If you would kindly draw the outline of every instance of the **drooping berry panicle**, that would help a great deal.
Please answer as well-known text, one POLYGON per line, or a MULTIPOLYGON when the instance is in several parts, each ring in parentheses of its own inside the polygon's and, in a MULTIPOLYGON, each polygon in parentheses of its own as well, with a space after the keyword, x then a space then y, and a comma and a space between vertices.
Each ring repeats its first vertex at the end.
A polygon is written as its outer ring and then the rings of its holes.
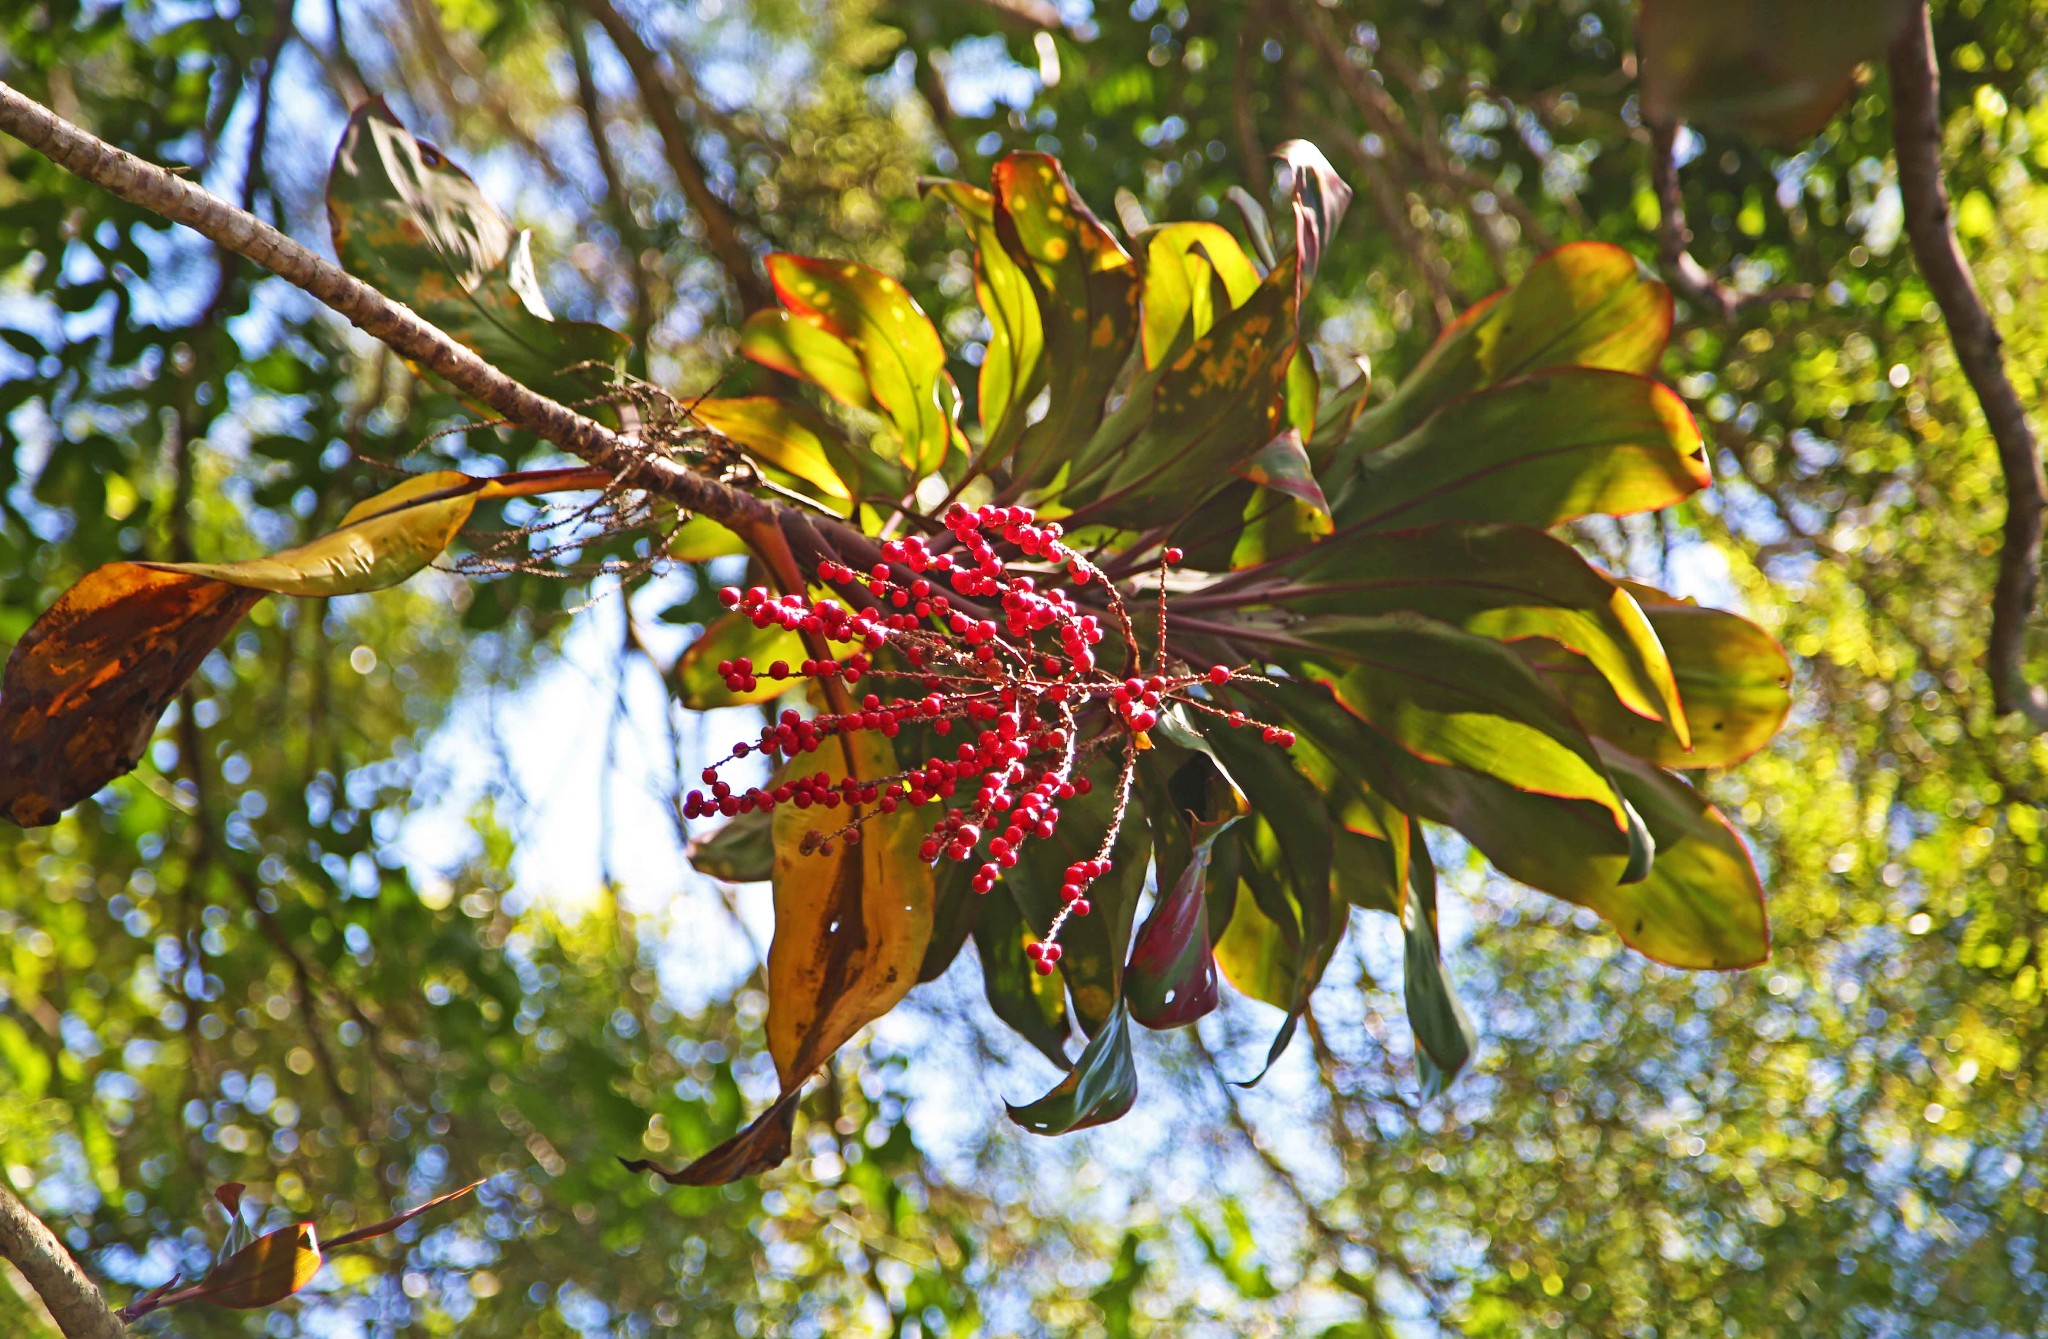
POLYGON ((762 681, 836 680, 849 690, 869 678, 890 689, 889 697, 869 690, 853 708, 807 716, 790 708, 701 774, 706 789, 685 796, 685 817, 734 816, 786 806, 850 811, 843 826, 806 834, 804 851, 824 854, 860 842, 861 824, 874 814, 939 803, 945 809, 919 847, 922 860, 976 862, 970 887, 986 894, 1029 842, 1054 836, 1064 802, 1090 793, 1091 781, 1076 772, 1095 755, 1120 746, 1122 756, 1110 823, 1095 855, 1068 865, 1060 889, 1062 905, 1043 937, 1026 948, 1036 971, 1048 975, 1062 956, 1057 936, 1067 920, 1090 912, 1089 888, 1112 869, 1111 853, 1129 803, 1138 753, 1172 702, 1260 730, 1268 742, 1291 747, 1293 735, 1214 704, 1209 695, 1252 671, 1220 665, 1198 671, 1167 660, 1165 569, 1183 556, 1172 547, 1162 551, 1158 640, 1153 671, 1143 674, 1141 649, 1119 590, 1088 557, 1067 544, 1057 522, 1040 523, 1028 508, 992 506, 949 508, 937 546, 918 536, 883 541, 876 563, 863 570, 829 559, 816 564, 816 580, 848 598, 727 587, 719 601, 763 629, 775 627, 803 635, 813 656, 760 666, 743 656, 717 663, 718 672, 733 692, 753 692, 762 681), (837 738, 871 730, 893 740, 909 725, 958 742, 891 776, 864 779, 800 773, 792 762, 837 738), (738 791, 718 774, 724 763, 757 753, 782 761, 779 781, 738 791), (1121 670, 1106 668, 1101 648, 1112 629, 1121 643, 1121 670))

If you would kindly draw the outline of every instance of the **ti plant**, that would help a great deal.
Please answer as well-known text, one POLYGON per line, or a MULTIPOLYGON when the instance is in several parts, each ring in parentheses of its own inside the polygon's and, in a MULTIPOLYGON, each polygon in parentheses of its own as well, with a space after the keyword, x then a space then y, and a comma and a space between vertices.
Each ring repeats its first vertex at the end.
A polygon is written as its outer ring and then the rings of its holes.
MULTIPOLYGON (((1212 222, 1165 223, 1120 240, 1078 199, 1053 157, 1017 152, 997 163, 990 186, 929 182, 973 239, 976 292, 987 323, 970 424, 939 333, 900 283, 854 263, 775 254, 766 265, 781 305, 746 322, 740 349, 795 392, 682 403, 617 375, 623 344, 602 328, 554 320, 540 297, 527 247, 460 171, 373 105, 358 111, 339 152, 328 198, 342 263, 521 380, 564 398, 604 397, 639 444, 730 484, 751 508, 676 516, 667 551, 680 562, 747 554, 752 572, 672 670, 684 707, 764 705, 759 734, 705 767, 686 814, 726 821, 691 851, 704 873, 774 884, 767 1031, 782 1096, 748 1128, 666 1178, 706 1185, 757 1172, 788 1156, 797 1094, 835 1049, 974 942, 993 1009, 1067 1076, 1012 1117, 1046 1135, 1115 1120, 1137 1096, 1130 1027, 1184 1027, 1218 1006, 1220 978, 1285 1015, 1268 1058, 1284 1049, 1355 908, 1395 916, 1404 931, 1406 996, 1424 1088, 1435 1092, 1468 1062, 1474 1042, 1442 964, 1428 824, 1451 829, 1508 876, 1597 912, 1635 950, 1676 968, 1743 968, 1769 951, 1761 885, 1741 839, 1677 772, 1729 765, 1768 741, 1788 709, 1786 660, 1752 623, 1598 571, 1555 529, 1578 518, 1665 509, 1710 482, 1700 434, 1678 395, 1652 378, 1672 325, 1670 294, 1612 245, 1569 244, 1460 317, 1392 393, 1373 398, 1368 375, 1327 387, 1301 336, 1304 296, 1351 196, 1312 145, 1284 145, 1286 227, 1247 207, 1244 237, 1212 222)), ((573 467, 494 478, 422 475, 356 508, 335 535, 275 557, 225 565, 120 563, 89 575, 29 630, 9 662, 0 709, 0 808, 22 824, 46 822, 137 762, 157 718, 206 653, 264 592, 322 596, 392 585, 433 559, 487 496, 635 484, 573 467)))

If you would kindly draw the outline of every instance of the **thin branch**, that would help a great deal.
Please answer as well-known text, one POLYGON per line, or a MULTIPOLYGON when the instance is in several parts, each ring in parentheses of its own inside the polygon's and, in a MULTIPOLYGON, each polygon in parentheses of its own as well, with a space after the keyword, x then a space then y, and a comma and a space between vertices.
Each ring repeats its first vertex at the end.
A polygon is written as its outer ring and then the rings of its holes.
POLYGON ((1930 18, 1924 0, 1890 52, 1894 144, 1905 229, 1920 270, 1942 312, 1959 364, 1979 401, 1996 448, 2005 483, 2007 508, 1987 656, 1994 706, 2000 714, 2019 712, 2038 728, 2048 729, 2048 691, 2028 681, 2025 673, 2026 631, 2035 608, 2048 492, 2036 439, 2002 359, 2002 339, 1964 258, 1954 231, 1940 157, 1942 142, 1938 69, 1932 45, 1930 18))
POLYGON ((738 223, 729 205, 712 190, 704 165, 679 109, 681 101, 659 68, 656 55, 634 27, 608 0, 584 0, 584 7, 622 56, 637 86, 644 109, 659 134, 671 170, 703 229, 706 246, 734 283, 743 309, 750 312, 775 306, 775 296, 755 266, 753 255, 739 234, 738 223))
POLYGON ((65 1248, 61 1241, 18 1199, 4 1180, 0 1180, 0 1256, 11 1262, 32 1285, 67 1339, 124 1339, 126 1329, 105 1302, 98 1289, 65 1248))
POLYGON ((689 469, 520 384, 397 301, 393 301, 260 220, 200 187, 92 136, 6 84, 0 82, 0 127, 64 168, 124 200, 189 227, 318 298, 367 333, 484 404, 504 418, 625 481, 735 528, 777 525, 781 509, 689 469))
POLYGON ((650 337, 654 324, 653 279, 643 258, 648 250, 647 241, 632 212, 629 190, 611 147, 602 102, 590 61, 582 25, 566 3, 560 18, 577 85, 578 103, 591 139, 594 156, 605 184, 605 197, 602 203, 622 246, 628 251, 633 304, 630 333, 644 371, 650 337))
POLYGON ((1810 285, 1793 285, 1746 294, 1732 287, 1704 267, 1689 251, 1692 236, 1686 218, 1675 156, 1676 123, 1653 124, 1649 129, 1651 178, 1660 211, 1657 230, 1660 268, 1673 289, 1724 323, 1733 323, 1743 309, 1782 300, 1808 300, 1814 295, 1810 285))

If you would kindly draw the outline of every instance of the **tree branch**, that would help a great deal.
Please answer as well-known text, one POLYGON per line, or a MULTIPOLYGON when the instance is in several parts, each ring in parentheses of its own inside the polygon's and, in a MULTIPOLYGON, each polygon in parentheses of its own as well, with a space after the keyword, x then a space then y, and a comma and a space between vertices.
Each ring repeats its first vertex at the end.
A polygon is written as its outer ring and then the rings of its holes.
POLYGON ((755 267, 753 255, 739 234, 737 221, 729 206, 712 190, 704 166, 678 108, 680 101, 659 68, 655 53, 626 18, 607 0, 585 0, 584 6, 625 61, 640 92, 640 100, 660 136, 669 166, 703 229, 707 247, 735 284, 743 310, 749 312, 775 306, 774 294, 755 267))
POLYGON ((0 128, 66 169, 126 201, 187 226, 316 297, 370 335, 492 409, 507 420, 635 486, 734 528, 777 524, 779 508, 694 471, 517 382, 406 307, 365 284, 252 215, 198 186, 97 139, 0 81, 0 128))
POLYGON ((11 1262, 32 1285, 67 1339, 124 1339, 126 1329, 105 1302, 96 1285, 87 1277, 61 1242, 15 1195, 4 1181, 0 1179, 0 1256, 11 1262))
POLYGON ((2002 361, 2002 339, 1956 241, 1941 162, 1942 128, 1939 101, 1939 72, 1933 49, 1930 18, 1923 0, 1890 52, 1893 134, 1905 229, 1920 270, 1942 312, 1959 363, 1981 405, 2004 476, 2007 508, 1987 656, 1994 706, 2000 714, 2020 712, 2038 728, 2048 729, 2048 693, 2025 676, 2026 631, 2036 603, 2047 489, 2034 431, 2002 361))
POLYGON ((1703 266, 1688 250, 1693 238, 1686 218, 1675 155, 1675 144, 1678 128, 1675 123, 1655 123, 1649 127, 1651 179, 1659 207, 1657 234, 1660 268, 1673 289, 1693 303, 1705 309, 1722 323, 1733 323, 1744 308, 1782 300, 1807 300, 1813 296, 1811 285, 1792 285, 1748 294, 1735 289, 1703 266))

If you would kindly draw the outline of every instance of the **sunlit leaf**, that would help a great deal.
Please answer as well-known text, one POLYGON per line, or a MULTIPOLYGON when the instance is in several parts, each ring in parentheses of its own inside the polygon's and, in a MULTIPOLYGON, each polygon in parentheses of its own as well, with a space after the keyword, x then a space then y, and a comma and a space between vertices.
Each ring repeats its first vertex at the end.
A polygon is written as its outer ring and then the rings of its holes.
POLYGON ((1295 232, 1295 254, 1298 265, 1298 284, 1304 287, 1314 278, 1330 240, 1354 196, 1318 147, 1306 140, 1289 140, 1276 148, 1274 154, 1290 171, 1292 179, 1290 196, 1295 232))
POLYGON ((696 562, 718 557, 744 555, 749 550, 738 535, 719 523, 700 515, 693 516, 671 533, 669 547, 670 556, 680 562, 696 562))
POLYGON ((749 359, 789 376, 814 383, 839 402, 860 410, 877 407, 859 356, 846 341, 819 324, 782 309, 757 311, 746 322, 741 333, 740 350, 749 359))
POLYGON ((996 234, 1031 286, 1039 309, 1045 345, 1045 384, 1058 388, 1043 419, 1025 430, 1011 460, 1012 472, 1027 486, 1049 481, 1077 444, 1087 439, 1120 372, 1133 336, 1137 317, 1138 275, 1132 259, 1081 201, 1056 159, 1042 153, 1012 153, 999 160, 992 171, 996 234))
POLYGON ((1595 369, 1571 368, 1540 372, 1453 402, 1401 440, 1366 458, 1337 508, 1338 527, 1409 527, 1442 520, 1470 520, 1548 526, 1597 512, 1618 515, 1660 509, 1681 501, 1711 482, 1698 427, 1682 401, 1669 388, 1639 376, 1595 369))
POLYGON ((396 585, 419 572, 443 552, 471 515, 486 482, 451 470, 417 476, 356 506, 337 529, 306 544, 265 557, 230 563, 150 564, 161 570, 183 572, 257 590, 303 596, 330 596, 360 593, 396 585))
POLYGON ((1659 766, 1688 769, 1731 765, 1755 752, 1774 736, 1791 708, 1791 670, 1783 650, 1764 630, 1737 615, 1676 600, 1637 583, 1624 583, 1638 601, 1670 659, 1675 682, 1690 728, 1690 743, 1659 724, 1623 708, 1607 679, 1583 659, 1534 648, 1528 657, 1591 733, 1659 766))
POLYGON ((195 576, 117 562, 92 571, 39 617, 15 646, 0 684, 0 811, 22 827, 53 823, 64 810, 133 768, 145 752, 157 721, 205 658, 264 593, 195 576))
POLYGON ((1454 398, 1541 369, 1570 365, 1647 375, 1654 372, 1670 334, 1674 310, 1669 289, 1649 276, 1633 254, 1606 242, 1576 242, 1559 247, 1538 258, 1517 283, 1478 302, 1451 324, 1390 398, 1361 416, 1337 455, 1341 467, 1402 437, 1454 398))
POLYGON ((1571 546, 1533 527, 1450 523, 1392 532, 1346 532, 1287 561, 1284 603, 1294 613, 1365 615, 1418 612, 1473 633, 1505 641, 1542 638, 1584 656, 1625 711, 1681 741, 1689 736, 1673 670, 1651 621, 1627 591, 1590 567, 1571 546))
POLYGON ((921 189, 948 202, 974 239, 977 299, 991 327, 979 373, 978 398, 983 438, 982 453, 988 460, 999 461, 1009 452, 1026 426, 1025 408, 1043 384, 1045 338, 1037 300, 1023 268, 1004 248, 995 228, 995 198, 983 189, 957 181, 925 181, 921 189))
POLYGON ((689 415, 739 444, 754 458, 813 486, 823 497, 849 504, 854 494, 833 463, 827 440, 837 436, 836 430, 819 416, 800 406, 763 396, 726 399, 701 399, 688 404, 689 415))
POLYGON ((1597 908, 1633 949, 1669 966, 1697 969, 1729 969, 1753 966, 1769 958, 1770 938, 1763 888, 1748 849, 1718 811, 1678 778, 1617 750, 1607 753, 1619 785, 1655 837, 1658 853, 1646 879, 1619 892, 1611 907, 1597 908))
POLYGON ((1178 514, 1218 487, 1226 472, 1245 462, 1281 431, 1282 392, 1293 348, 1294 306, 1292 259, 1267 276, 1256 292, 1163 368, 1147 399, 1135 400, 1145 411, 1129 440, 1117 441, 1112 433, 1097 434, 1076 464, 1069 495, 1087 501, 1076 509, 1092 521, 1138 526, 1178 514))
POLYGON ((1072 1070, 1046 1095, 1024 1106, 1007 1106, 1011 1119, 1028 1130, 1043 1135, 1057 1135, 1114 1121, 1129 1111, 1137 1096, 1137 1080, 1130 1046, 1127 1008, 1120 999, 1099 1031, 1092 1038, 1072 1070))
POLYGON ((1317 647, 1331 687, 1343 705, 1403 749, 1426 762, 1470 768, 1535 793, 1594 802, 1609 810, 1618 831, 1626 831, 1626 815, 1598 753, 1560 702, 1522 662, 1500 644, 1422 617, 1401 614, 1369 618, 1320 618, 1302 625, 1297 634, 1317 647))
POLYGON ((929 319, 901 284, 873 269, 850 262, 776 254, 767 259, 768 274, 793 322, 810 324, 839 340, 852 354, 874 403, 896 426, 901 464, 920 474, 935 471, 958 442, 959 391, 946 367, 945 348, 929 319))
POLYGON ((229 1258, 210 1273, 196 1295, 216 1305, 236 1309, 254 1309, 270 1306, 303 1289, 319 1271, 323 1258, 312 1222, 303 1222, 265 1234, 229 1258))
POLYGON ((1259 275, 1230 233, 1214 223, 1186 222, 1163 225, 1146 235, 1141 296, 1141 347, 1146 368, 1158 367, 1173 350, 1205 335, 1221 314, 1243 303, 1259 287, 1259 275))

